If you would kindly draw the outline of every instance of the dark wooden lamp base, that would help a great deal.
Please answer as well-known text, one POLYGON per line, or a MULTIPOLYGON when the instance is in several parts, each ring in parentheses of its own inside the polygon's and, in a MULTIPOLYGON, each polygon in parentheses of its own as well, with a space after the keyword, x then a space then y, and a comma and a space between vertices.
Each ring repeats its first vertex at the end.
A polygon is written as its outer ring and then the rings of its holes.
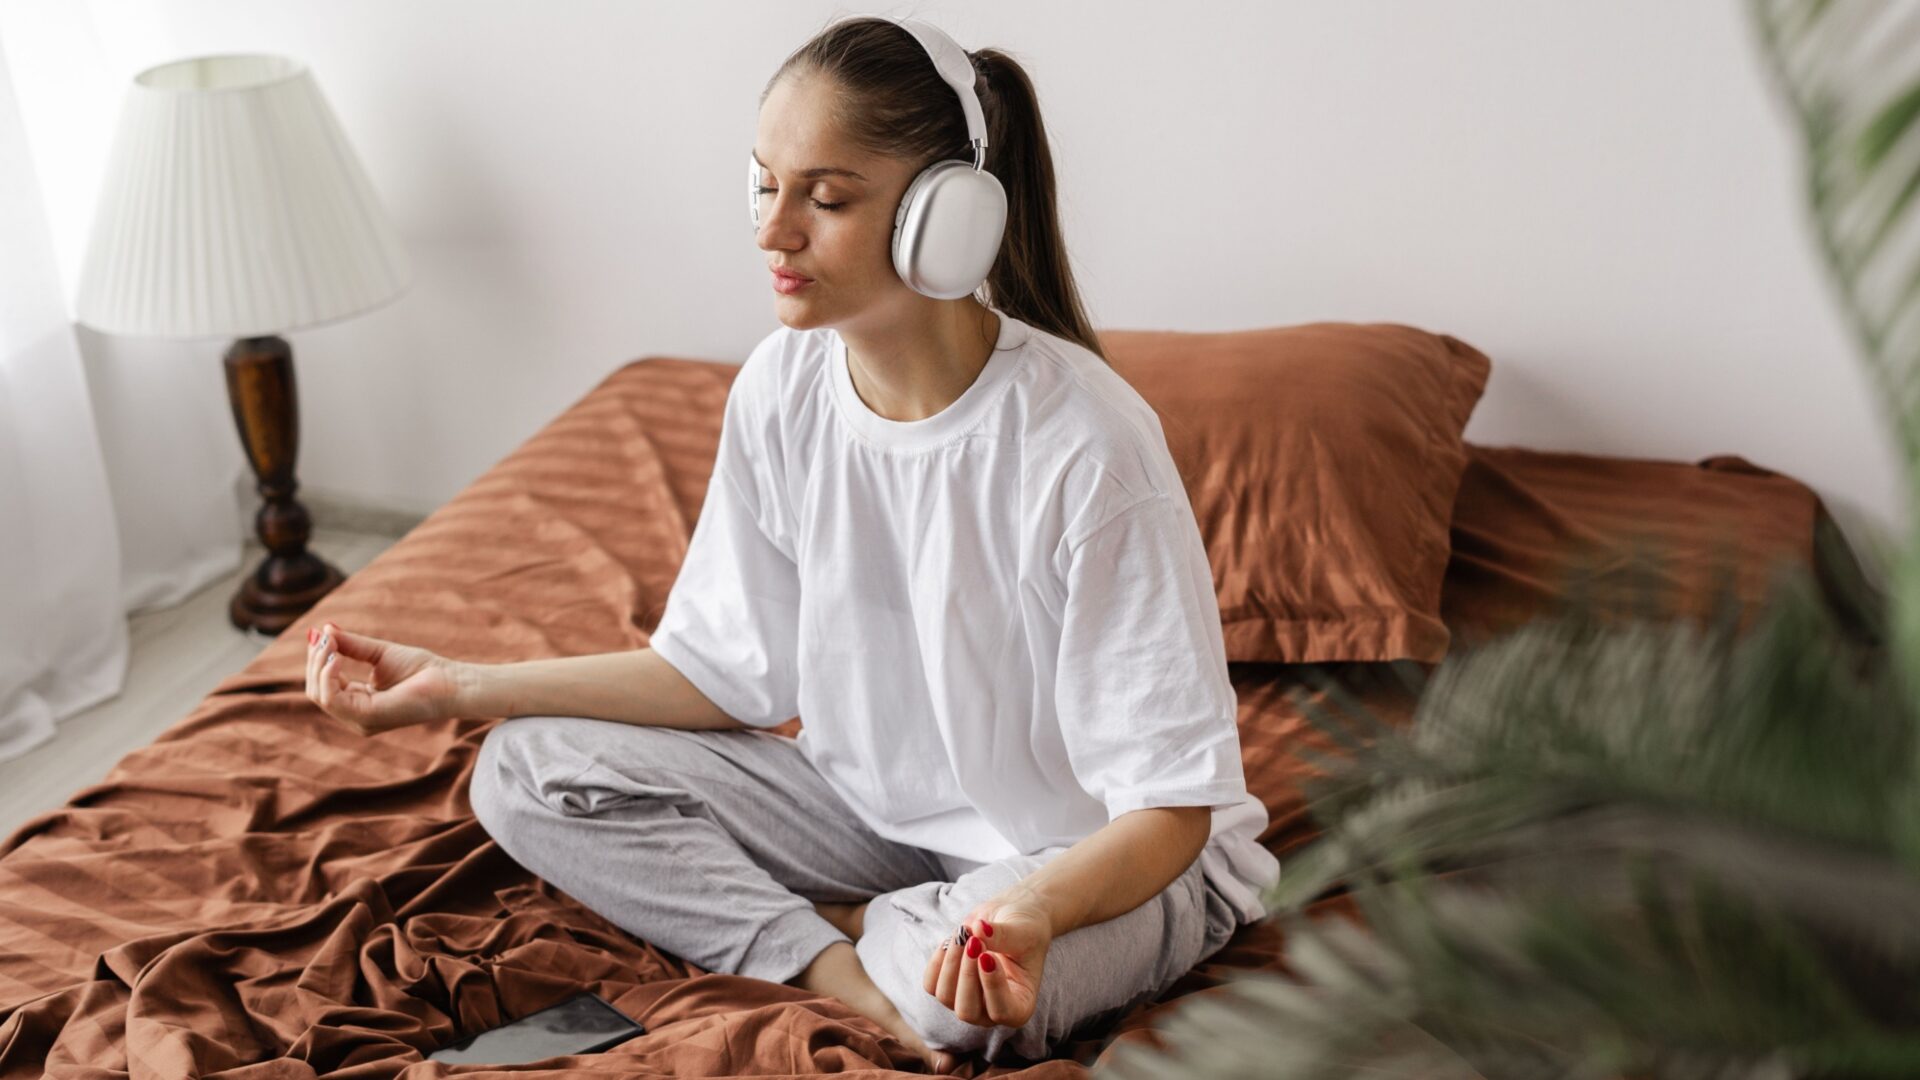
POLYGON ((345 579, 339 570, 305 549, 312 530, 308 512, 293 496, 299 485, 293 474, 298 442, 298 408, 290 344, 277 335, 237 339, 223 357, 230 400, 243 447, 258 480, 257 490, 264 500, 255 520, 256 533, 269 553, 233 596, 229 609, 231 623, 238 628, 277 636, 345 579))

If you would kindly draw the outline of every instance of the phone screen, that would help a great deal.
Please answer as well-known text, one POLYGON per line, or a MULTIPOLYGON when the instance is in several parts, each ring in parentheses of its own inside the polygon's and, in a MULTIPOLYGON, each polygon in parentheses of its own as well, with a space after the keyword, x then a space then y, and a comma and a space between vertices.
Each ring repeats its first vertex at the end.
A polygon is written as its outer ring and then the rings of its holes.
POLYGON ((451 1044, 428 1055, 428 1060, 452 1063, 524 1063, 562 1055, 595 1053, 613 1046, 647 1030, 591 991, 584 991, 554 1005, 451 1044))

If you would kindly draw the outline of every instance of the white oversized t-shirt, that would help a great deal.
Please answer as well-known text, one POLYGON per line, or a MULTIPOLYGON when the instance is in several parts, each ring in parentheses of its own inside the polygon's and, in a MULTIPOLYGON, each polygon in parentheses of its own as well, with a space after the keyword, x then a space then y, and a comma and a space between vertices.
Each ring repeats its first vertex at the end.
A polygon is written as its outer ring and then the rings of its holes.
POLYGON ((878 836, 982 863, 1069 846, 1132 809, 1203 804, 1215 808, 1201 869, 1247 923, 1266 914, 1259 894, 1278 880, 1278 860, 1255 840, 1269 818, 1245 786, 1231 685, 1210 568, 1187 496, 1152 408, 1110 367, 1085 347, 998 312, 996 350, 964 394, 931 418, 899 422, 874 413, 855 392, 837 331, 776 329, 750 353, 728 395, 714 471, 685 556, 650 646, 729 716, 759 728, 802 717, 798 749, 878 836))

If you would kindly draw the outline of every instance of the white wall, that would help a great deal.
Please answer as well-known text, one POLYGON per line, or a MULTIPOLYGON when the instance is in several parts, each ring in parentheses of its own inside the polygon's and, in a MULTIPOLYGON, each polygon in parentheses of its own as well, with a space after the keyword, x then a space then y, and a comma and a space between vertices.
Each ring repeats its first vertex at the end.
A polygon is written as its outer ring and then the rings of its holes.
MULTIPOLYGON (((1401 321, 1459 335, 1493 357, 1493 380, 1466 434, 1476 442, 1688 460, 1729 451, 1810 482, 1859 540, 1862 521, 1899 533, 1906 513, 1892 443, 1813 251, 1792 132, 1764 74, 1741 0, 1346 2, 931 2, 870 8, 823 2, 696 4, 581 2, 89 0, 101 23, 102 71, 40 70, 20 94, 43 158, 57 247, 73 283, 123 81, 141 67, 188 54, 281 51, 311 66, 415 254, 419 282, 396 303, 342 324, 293 333, 302 412, 301 478, 306 487, 424 512, 438 506, 622 362, 656 353, 738 359, 776 323, 763 263, 743 214, 739 162, 752 137, 758 91, 783 56, 833 17, 867 9, 933 18, 967 47, 1000 46, 1028 65, 1053 139, 1067 240, 1096 326, 1223 329, 1334 319, 1401 321)), ((127 342, 82 334, 95 374, 164 362, 183 428, 239 481, 243 521, 254 505, 218 375, 221 343, 127 342)), ((129 532, 165 537, 170 477, 141 477, 138 447, 109 447, 118 489, 150 493, 129 532)))

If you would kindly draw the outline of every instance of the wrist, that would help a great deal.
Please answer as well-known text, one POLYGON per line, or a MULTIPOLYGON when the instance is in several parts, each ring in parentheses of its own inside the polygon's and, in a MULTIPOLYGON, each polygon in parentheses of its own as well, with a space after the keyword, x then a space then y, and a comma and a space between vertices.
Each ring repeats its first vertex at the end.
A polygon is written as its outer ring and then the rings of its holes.
POLYGON ((1058 937, 1077 926, 1080 915, 1072 898, 1061 896, 1043 880, 1034 881, 1045 871, 1045 867, 1005 890, 995 899, 997 904, 1013 906, 1032 913, 1047 925, 1049 937, 1058 937))
POLYGON ((457 661, 452 664, 451 681, 453 688, 450 710, 452 717, 486 716, 499 715, 487 706, 488 679, 485 670, 489 665, 457 661))

